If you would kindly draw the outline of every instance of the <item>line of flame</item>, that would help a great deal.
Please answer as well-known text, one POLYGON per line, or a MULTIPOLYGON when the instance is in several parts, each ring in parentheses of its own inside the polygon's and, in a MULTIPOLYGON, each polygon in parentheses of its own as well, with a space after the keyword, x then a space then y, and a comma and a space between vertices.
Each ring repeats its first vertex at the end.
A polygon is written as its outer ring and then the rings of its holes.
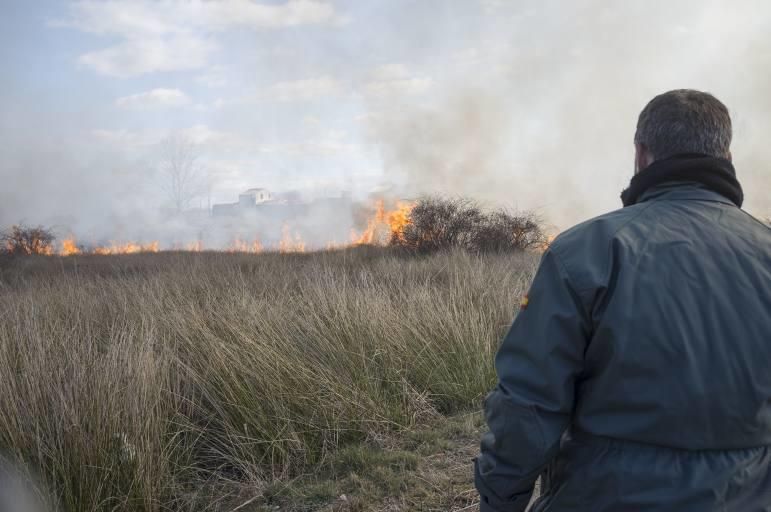
MULTIPOLYGON (((350 244, 328 243, 327 249, 336 249, 361 245, 383 245, 396 238, 402 237, 405 228, 410 222, 409 215, 415 204, 403 201, 398 202, 393 210, 386 210, 384 200, 378 200, 375 204, 374 213, 367 223, 367 227, 361 232, 352 229, 350 244)), ((132 254, 146 252, 157 252, 161 251, 159 242, 155 241, 147 243, 128 242, 122 243, 116 242, 103 246, 98 246, 88 249, 78 244, 75 237, 71 235, 62 241, 58 251, 51 247, 47 247, 41 250, 41 254, 68 256, 83 254, 112 255, 121 254, 132 254)), ((306 244, 300 235, 286 223, 282 227, 282 236, 277 249, 282 253, 306 252, 306 244)), ((265 250, 258 238, 248 241, 236 236, 224 250, 226 252, 261 253, 265 250)), ((174 250, 193 252, 199 252, 204 250, 203 242, 199 240, 185 245, 175 245, 174 250)))

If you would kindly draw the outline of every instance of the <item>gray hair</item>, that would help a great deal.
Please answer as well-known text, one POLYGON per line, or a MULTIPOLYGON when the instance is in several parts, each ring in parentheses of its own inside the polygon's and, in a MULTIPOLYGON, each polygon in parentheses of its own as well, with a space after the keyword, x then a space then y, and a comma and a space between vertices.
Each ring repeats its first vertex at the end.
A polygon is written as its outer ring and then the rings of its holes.
POLYGON ((646 147, 656 161, 683 153, 697 153, 715 157, 729 157, 732 134, 732 127, 729 112, 725 105, 709 93, 687 89, 671 91, 658 95, 649 102, 639 115, 634 141, 646 147))

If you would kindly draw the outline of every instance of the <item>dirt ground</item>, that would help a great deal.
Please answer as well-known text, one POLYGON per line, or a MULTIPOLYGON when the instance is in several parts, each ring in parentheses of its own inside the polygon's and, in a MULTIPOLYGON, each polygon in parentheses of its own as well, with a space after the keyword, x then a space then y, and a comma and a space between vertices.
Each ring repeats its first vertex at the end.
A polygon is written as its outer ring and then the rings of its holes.
POLYGON ((481 414, 473 413, 435 420, 421 427, 342 449, 323 474, 308 476, 270 487, 258 498, 241 509, 256 512, 275 511, 298 512, 400 512, 404 511, 447 512, 471 511, 478 508, 478 496, 473 485, 473 458, 478 452, 479 440, 484 427, 481 414))

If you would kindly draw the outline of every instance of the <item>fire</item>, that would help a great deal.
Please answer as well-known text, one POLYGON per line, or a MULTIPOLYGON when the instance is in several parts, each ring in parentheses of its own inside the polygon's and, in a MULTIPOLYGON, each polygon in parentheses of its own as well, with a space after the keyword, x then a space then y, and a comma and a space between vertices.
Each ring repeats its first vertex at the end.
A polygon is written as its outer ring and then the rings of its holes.
POLYGON ((231 243, 226 250, 226 252, 230 252, 257 253, 261 253, 263 249, 262 245, 259 240, 255 238, 252 242, 247 242, 240 239, 240 237, 236 237, 231 243))
MULTIPOLYGON (((378 200, 374 205, 374 213, 368 221, 365 229, 361 232, 351 229, 351 241, 346 243, 328 242, 325 249, 331 250, 360 245, 386 245, 392 240, 397 240, 403 237, 405 228, 410 224, 410 214, 415 204, 401 200, 394 204, 392 209, 387 209, 385 200, 378 200)), ((41 248, 38 254, 69 256, 90 254, 104 255, 134 254, 166 250, 200 252, 204 250, 204 243, 201 239, 187 243, 178 243, 161 249, 159 241, 146 242, 112 242, 106 245, 83 244, 78 242, 74 235, 69 235, 56 247, 41 248)), ((257 237, 250 240, 237 237, 221 251, 257 254, 269 250, 285 253, 306 252, 307 246, 301 235, 288 223, 283 223, 281 230, 281 238, 277 245, 272 244, 266 248, 257 237)))
POLYGON ((376 241, 376 234, 379 226, 382 226, 385 222, 386 217, 384 205, 384 200, 378 200, 376 204, 375 213, 373 217, 369 219, 367 227, 357 238, 355 230, 352 233, 352 240, 355 245, 372 244, 376 241))
MULTIPOLYGON (((103 255, 132 254, 146 252, 160 252, 159 242, 155 241, 143 244, 132 242, 120 243, 114 242, 106 246, 98 246, 94 247, 90 250, 85 250, 81 248, 74 237, 72 236, 62 240, 61 248, 56 254, 63 256, 77 255, 85 253, 103 255)), ((49 254, 55 254, 52 249, 49 254)))
POLYGON ((371 219, 369 219, 367 227, 360 235, 352 230, 352 241, 354 245, 381 244, 386 243, 391 239, 403 237, 405 227, 410 223, 410 214, 415 204, 402 201, 397 202, 395 209, 390 211, 385 210, 385 204, 383 200, 377 200, 375 207, 375 213, 371 219), (384 240, 385 236, 389 237, 384 240))
POLYGON ((391 234, 391 239, 402 240, 404 237, 404 230, 411 223, 410 216, 415 203, 400 202, 397 205, 397 209, 388 213, 388 222, 391 234))
POLYGON ((203 243, 201 240, 197 240, 197 241, 187 244, 184 249, 185 251, 194 252, 199 252, 203 251, 203 243))
POLYGON ((92 252, 95 254, 104 255, 133 254, 147 252, 159 252, 159 242, 156 241, 145 244, 141 244, 132 242, 123 243, 123 244, 114 242, 108 246, 102 246, 94 248, 92 252))
POLYGON ((62 241, 62 247, 58 254, 63 256, 76 255, 82 253, 76 242, 74 237, 70 236, 70 237, 62 241))
POLYGON ((287 223, 282 226, 282 237, 279 243, 279 252, 283 253, 300 252, 305 252, 305 244, 301 237, 296 232, 293 236, 287 223))

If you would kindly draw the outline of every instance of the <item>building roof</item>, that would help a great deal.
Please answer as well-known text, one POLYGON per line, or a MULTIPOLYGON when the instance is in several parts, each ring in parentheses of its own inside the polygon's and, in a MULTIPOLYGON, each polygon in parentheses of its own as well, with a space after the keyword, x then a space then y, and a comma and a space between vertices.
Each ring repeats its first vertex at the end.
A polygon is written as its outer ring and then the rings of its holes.
POLYGON ((268 192, 268 190, 264 188, 250 188, 242 193, 242 195, 252 194, 262 192, 268 192))

